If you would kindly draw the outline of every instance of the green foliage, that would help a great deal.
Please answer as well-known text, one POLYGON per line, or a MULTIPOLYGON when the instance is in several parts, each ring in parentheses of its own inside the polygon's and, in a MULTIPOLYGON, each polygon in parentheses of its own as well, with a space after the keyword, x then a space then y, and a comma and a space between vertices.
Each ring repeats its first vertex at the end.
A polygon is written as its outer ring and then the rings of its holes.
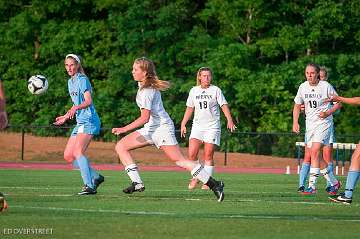
MULTIPOLYGON (((214 72, 214 83, 222 89, 240 131, 263 132, 291 132, 293 99, 299 86, 304 79, 304 66, 311 61, 326 66, 330 73, 329 80, 341 95, 350 96, 359 95, 360 63, 360 8, 357 0, 343 1, 328 0, 314 1, 266 1, 262 0, 230 1, 211 0, 205 1, 176 0, 172 1, 147 0, 143 1, 111 0, 102 1, 74 0, 48 0, 8 1, 0 0, 0 9, 3 14, 0 18, 0 74, 6 88, 7 106, 11 125, 51 125, 56 116, 65 112, 72 105, 67 90, 67 76, 63 66, 64 55, 73 52, 82 56, 85 70, 91 81, 94 89, 94 103, 105 128, 124 125, 138 117, 139 111, 134 101, 137 87, 131 76, 131 69, 134 58, 147 56, 155 61, 159 78, 172 82, 172 88, 163 94, 164 105, 178 127, 183 115, 188 92, 195 84, 196 70, 202 66, 210 66, 214 72), (27 90, 27 79, 33 74, 43 74, 49 79, 49 90, 45 95, 33 96, 27 90)), ((340 114, 335 117, 337 134, 353 134, 359 132, 358 107, 344 106, 340 114)), ((229 136, 226 145, 222 144, 221 149, 256 151, 267 143, 263 140, 251 139, 245 143, 234 137, 229 136)), ((281 148, 267 149, 281 154, 281 148)), ((103 138, 112 139, 107 130, 103 138)), ((223 128, 227 123, 222 118, 223 128)))

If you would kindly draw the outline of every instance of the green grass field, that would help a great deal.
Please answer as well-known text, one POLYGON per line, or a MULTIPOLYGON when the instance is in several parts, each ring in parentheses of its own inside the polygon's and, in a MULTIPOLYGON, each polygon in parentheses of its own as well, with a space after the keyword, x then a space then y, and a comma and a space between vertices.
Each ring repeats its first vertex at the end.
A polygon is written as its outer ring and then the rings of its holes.
MULTIPOLYGON (((0 189, 6 196, 10 207, 6 212, 0 214, 0 238, 167 238, 303 238, 307 237, 318 238, 358 238, 360 218, 360 193, 355 191, 353 204, 349 206, 329 202, 325 190, 320 190, 316 196, 302 196, 297 193, 297 175, 230 174, 218 174, 217 177, 225 181, 225 200, 221 203, 217 202, 212 192, 199 189, 191 192, 187 190, 189 175, 184 172, 141 172, 146 188, 145 192, 126 195, 120 190, 129 184, 127 177, 124 172, 102 171, 106 179, 95 196, 77 196, 81 183, 78 171, 22 170, 0 170, 0 189), (41 229, 52 230, 52 234, 42 235, 29 232, 26 236, 19 233, 26 233, 26 229, 41 229)), ((322 189, 325 182, 321 179, 318 184, 322 189)), ((345 183, 345 177, 340 178, 345 183)))

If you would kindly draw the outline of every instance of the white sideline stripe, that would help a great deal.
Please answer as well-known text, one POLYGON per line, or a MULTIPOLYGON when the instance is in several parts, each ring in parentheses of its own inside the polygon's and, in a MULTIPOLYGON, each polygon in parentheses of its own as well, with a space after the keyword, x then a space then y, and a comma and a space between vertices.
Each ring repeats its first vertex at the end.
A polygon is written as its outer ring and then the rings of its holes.
MULTIPOLYGON (((92 209, 70 208, 48 207, 34 207, 16 206, 12 206, 13 208, 34 209, 46 210, 57 211, 66 211, 98 213, 116 213, 130 215, 158 215, 171 216, 182 215, 178 213, 167 212, 149 211, 124 211, 120 210, 98 209, 92 209)), ((360 219, 333 218, 325 218, 309 216, 278 216, 256 215, 252 215, 234 214, 230 215, 224 214, 215 214, 204 217, 211 218, 233 218, 256 219, 282 219, 280 220, 288 219, 298 221, 305 221, 309 220, 322 221, 337 221, 356 222, 360 222, 360 219)), ((192 216, 196 216, 196 214, 192 214, 192 216)))
MULTIPOLYGON (((355 150, 355 149, 357 145, 358 144, 350 143, 333 143, 333 149, 350 149, 355 150)), ((296 146, 298 146, 305 147, 305 143, 303 142, 295 142, 296 146)))
MULTIPOLYGON (((295 204, 316 205, 340 205, 329 202, 317 202, 295 201, 274 201, 270 200, 248 199, 238 199, 236 200, 228 199, 225 201, 230 202, 235 202, 250 203, 255 202, 253 203, 264 202, 282 204, 295 204)), ((193 198, 171 197, 156 197, 156 198, 149 196, 151 197, 141 197, 135 199, 142 200, 150 200, 154 199, 158 201, 161 200, 175 200, 196 201, 211 201, 215 200, 211 197, 212 198, 202 198, 204 199, 197 198, 193 198)), ((40 194, 39 197, 83 197, 76 194, 40 194)), ((122 199, 125 197, 120 195, 118 196, 101 195, 97 195, 94 197, 113 198, 117 198, 122 199)), ((24 195, 22 194, 10 194, 13 196, 20 195, 24 195)), ((352 206, 358 206, 357 204, 353 204, 352 206)), ((130 199, 134 199, 136 198, 132 198, 130 199)))
POLYGON ((273 216, 257 215, 251 216, 253 215, 222 215, 224 216, 218 215, 218 217, 225 218, 241 218, 260 219, 282 219, 280 220, 288 219, 296 221, 305 221, 309 220, 322 221, 337 221, 356 222, 360 222, 360 219, 355 219, 335 218, 325 218, 309 216, 273 216))
POLYGON ((39 189, 44 190, 42 189, 47 190, 51 190, 66 189, 70 189, 67 187, 51 187, 53 186, 45 187, 38 187, 28 186, 30 187, 24 186, 26 187, 22 186, 0 186, 0 188, 9 189, 24 189, 37 190, 39 189))
MULTIPOLYGON (((47 190, 51 191, 56 190, 56 191, 60 189, 65 190, 69 190, 69 187, 31 187, 33 186, 28 187, 16 186, 10 187, 12 186, 0 186, 0 189, 18 189, 25 190, 23 189, 36 190, 47 190)), ((181 189, 177 190, 171 189, 167 189, 161 190, 151 189, 151 192, 189 192, 189 190, 187 189, 181 189)), ((248 192, 247 195, 267 194, 273 194, 273 192, 262 192, 256 191, 258 192, 248 192)), ((236 190, 226 190, 226 193, 237 193, 240 191, 236 190)), ((282 192, 277 192, 283 194, 293 194, 293 192, 289 191, 284 191, 282 192)), ((119 192, 121 192, 120 188, 119 187, 119 192)), ((47 194, 50 196, 53 194, 47 194)), ((62 194, 58 196, 62 196, 64 194, 62 194)), ((74 190, 74 195, 76 194, 74 190)), ((100 195, 103 196, 105 195, 100 195)))
POLYGON ((37 196, 41 197, 72 197, 77 195, 74 194, 41 194, 37 196))
POLYGON ((53 210, 60 211, 70 211, 83 212, 110 213, 130 214, 133 215, 176 215, 175 213, 165 212, 145 211, 126 211, 118 210, 98 209, 90 209, 72 208, 68 208, 48 207, 41 207, 15 206, 11 206, 16 208, 33 209, 53 210))

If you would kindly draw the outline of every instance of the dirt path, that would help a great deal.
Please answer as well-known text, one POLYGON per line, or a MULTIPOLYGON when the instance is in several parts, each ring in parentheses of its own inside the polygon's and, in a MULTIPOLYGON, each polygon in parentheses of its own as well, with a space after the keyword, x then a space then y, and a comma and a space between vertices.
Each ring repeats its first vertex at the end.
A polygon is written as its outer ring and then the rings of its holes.
MULTIPOLYGON (((68 138, 60 137, 39 137, 26 134, 24 148, 24 162, 36 162, 59 163, 64 163, 62 156, 68 138)), ((253 168, 285 168, 288 164, 292 168, 297 167, 297 160, 293 158, 285 158, 257 155, 238 153, 228 153, 227 158, 226 167, 253 168)), ((21 133, 10 133, 0 132, 0 161, 5 162, 21 162, 21 133)), ((89 147, 87 154, 93 163, 106 163, 115 164, 119 162, 114 150, 115 143, 109 142, 101 142, 93 141, 89 147)), ((155 165, 164 166, 170 166, 174 164, 165 157, 164 153, 152 146, 139 149, 133 151, 132 154, 139 165, 144 165, 151 166, 155 165)), ((217 166, 225 166, 225 156, 224 152, 215 152, 215 161, 217 166)), ((183 148, 183 152, 186 154, 186 148, 183 148)))

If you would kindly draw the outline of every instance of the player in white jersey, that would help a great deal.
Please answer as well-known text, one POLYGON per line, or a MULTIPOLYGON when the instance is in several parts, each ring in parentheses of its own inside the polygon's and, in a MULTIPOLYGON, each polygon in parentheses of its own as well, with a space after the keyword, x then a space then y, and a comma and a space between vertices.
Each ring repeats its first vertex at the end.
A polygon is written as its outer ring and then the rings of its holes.
MULTIPOLYGON (((322 158, 326 162, 327 166, 327 172, 331 180, 327 180, 326 191, 331 195, 335 195, 338 191, 341 186, 341 182, 338 180, 336 178, 333 171, 333 165, 332 152, 333 148, 332 146, 335 141, 335 132, 334 127, 331 130, 330 140, 329 141, 329 145, 323 145, 323 151, 322 158), (335 185, 331 185, 331 181, 335 182, 335 185)), ((308 176, 310 168, 310 151, 308 147, 305 147, 304 159, 302 163, 301 169, 299 175, 299 185, 298 192, 302 194, 305 190, 305 181, 308 176)), ((319 75, 320 81, 328 81, 328 73, 327 69, 321 65, 319 75)), ((332 104, 336 111, 340 110, 342 104, 332 104)), ((305 105, 301 105, 301 109, 304 110, 305 105)), ((305 138, 305 145, 306 143, 306 136, 305 138)))
POLYGON ((164 151, 165 154, 179 166, 190 171, 192 176, 197 178, 209 187, 213 192, 220 203, 224 198, 224 193, 223 191, 224 185, 222 181, 217 181, 206 173, 202 165, 186 158, 182 153, 175 137, 175 131, 173 122, 163 107, 160 90, 165 90, 170 87, 169 82, 160 80, 156 73, 154 63, 148 59, 144 57, 135 60, 133 66, 132 73, 134 80, 138 82, 138 90, 136 100, 138 106, 140 110, 140 116, 130 124, 120 128, 113 128, 112 132, 117 135, 122 134, 142 126, 142 128, 131 133, 123 137, 116 145, 115 149, 119 156, 122 163, 125 167, 125 170, 131 180, 131 185, 123 190, 124 193, 130 194, 134 192, 141 192, 145 190, 144 184, 140 177, 137 166, 130 154, 131 150, 153 144, 157 147, 164 151))
MULTIPOLYGON (((352 203, 352 200, 353 192, 357 184, 360 177, 360 144, 358 143, 355 150, 352 155, 351 162, 348 174, 344 193, 330 197, 330 200, 336 202, 346 204, 348 205, 352 203)), ((356 97, 348 98, 335 95, 331 96, 330 97, 327 101, 332 101, 355 105, 360 105, 360 97, 356 97)))
MULTIPOLYGON (((319 76, 320 68, 314 64, 308 64, 305 69, 305 74, 307 81, 301 84, 294 100, 293 117, 293 132, 298 133, 300 132, 300 126, 298 122, 302 104, 305 104, 306 124, 306 147, 310 148, 311 164, 309 182, 309 187, 302 194, 316 194, 316 181, 320 174, 320 150, 322 145, 329 145, 331 130, 333 126, 333 121, 332 114, 337 110, 333 107, 331 107, 330 103, 324 103, 324 100, 331 95, 336 93, 333 87, 327 81, 320 81, 319 76)), ((321 172, 327 180, 331 180, 325 167, 321 172)), ((331 182, 332 186, 337 182, 331 182)))
MULTIPOLYGON (((197 73, 197 85, 190 90, 186 105, 186 110, 181 125, 181 136, 184 137, 187 131, 186 124, 195 111, 194 115, 191 133, 189 139, 188 155, 190 160, 197 160, 199 151, 202 144, 204 144, 204 154, 203 158, 204 162, 204 167, 209 175, 213 175, 214 167, 214 162, 213 158, 215 147, 220 145, 221 130, 219 105, 227 120, 227 128, 232 132, 236 129, 226 100, 220 88, 211 84, 212 78, 212 70, 208 67, 201 67, 197 73)), ((195 188, 198 182, 198 179, 192 178, 188 187, 191 190, 195 188)), ((201 189, 208 189, 207 185, 203 185, 201 189)))

